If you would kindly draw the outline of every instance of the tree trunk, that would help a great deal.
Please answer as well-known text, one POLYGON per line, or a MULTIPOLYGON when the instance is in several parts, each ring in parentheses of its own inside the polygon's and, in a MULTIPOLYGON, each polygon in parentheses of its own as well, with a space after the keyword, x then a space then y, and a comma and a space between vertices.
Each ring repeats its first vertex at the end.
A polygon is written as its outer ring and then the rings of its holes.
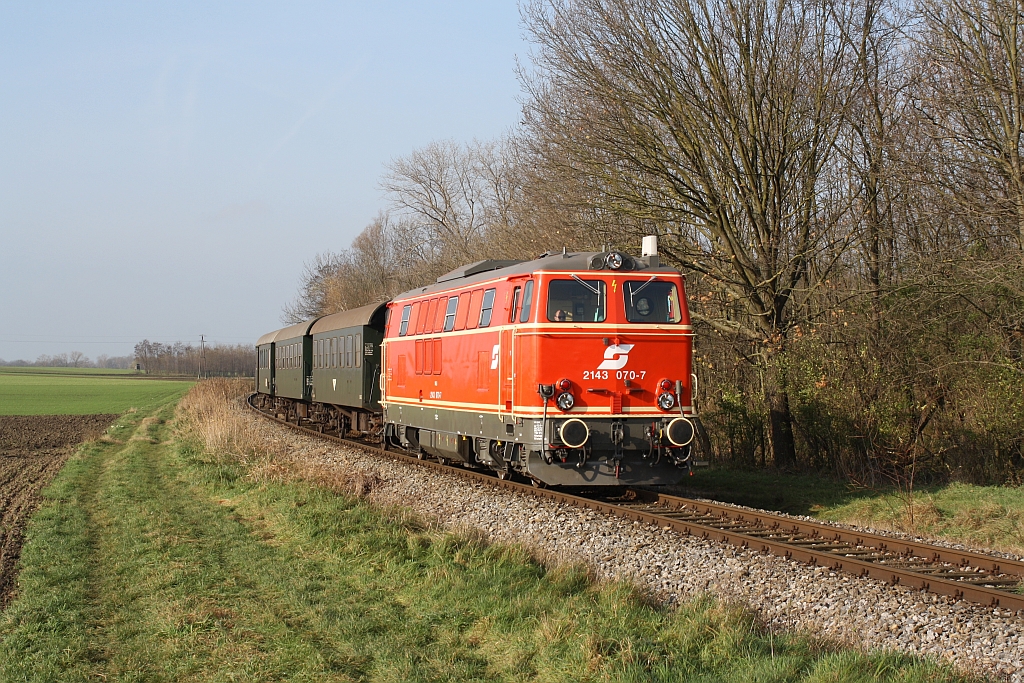
POLYGON ((793 434, 792 421, 788 399, 788 394, 784 389, 778 388, 768 389, 767 397, 770 415, 770 440, 773 453, 773 460, 776 468, 785 469, 792 468, 796 463, 795 443, 793 434))

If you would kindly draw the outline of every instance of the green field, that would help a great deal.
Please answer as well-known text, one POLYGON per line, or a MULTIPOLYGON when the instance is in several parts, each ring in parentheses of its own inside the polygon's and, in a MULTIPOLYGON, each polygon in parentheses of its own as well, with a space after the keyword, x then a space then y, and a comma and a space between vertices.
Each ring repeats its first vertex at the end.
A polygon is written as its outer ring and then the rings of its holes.
POLYGON ((121 371, 86 369, 48 368, 2 368, 0 372, 0 415, 97 414, 118 414, 130 408, 144 409, 151 408, 181 396, 192 386, 193 381, 156 379, 126 375, 121 371))

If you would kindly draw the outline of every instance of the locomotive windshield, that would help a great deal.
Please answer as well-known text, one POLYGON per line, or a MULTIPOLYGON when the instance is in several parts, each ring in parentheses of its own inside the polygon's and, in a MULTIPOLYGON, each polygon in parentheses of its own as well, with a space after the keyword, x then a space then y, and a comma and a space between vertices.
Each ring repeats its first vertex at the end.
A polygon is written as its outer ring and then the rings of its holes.
POLYGON ((623 294, 627 320, 632 323, 678 323, 681 319, 681 315, 677 288, 674 283, 657 281, 654 277, 645 281, 627 281, 623 283, 623 294))
POLYGON ((548 287, 547 320, 553 322, 603 322, 606 316, 606 283, 601 280, 586 280, 575 278, 567 280, 552 280, 548 287))

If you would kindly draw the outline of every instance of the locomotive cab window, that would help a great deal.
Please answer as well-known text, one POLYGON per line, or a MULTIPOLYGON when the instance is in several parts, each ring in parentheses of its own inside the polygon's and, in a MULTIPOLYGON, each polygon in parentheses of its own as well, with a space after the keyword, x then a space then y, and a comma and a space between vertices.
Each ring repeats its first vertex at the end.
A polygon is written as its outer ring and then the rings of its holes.
POLYGON ((533 286, 534 284, 533 280, 528 280, 524 286, 521 310, 519 318, 519 322, 524 323, 529 321, 531 313, 532 307, 533 286))
POLYGON ((564 280, 552 280, 548 285, 547 319, 552 322, 574 322, 578 323, 603 322, 606 317, 606 283, 602 280, 586 280, 575 278, 564 280))
POLYGON ((516 316, 519 306, 521 291, 521 287, 514 287, 512 305, 510 309, 509 318, 509 322, 515 322, 516 316))
POLYGON ((627 320, 631 323, 678 323, 681 319, 681 314, 677 287, 674 283, 659 281, 654 278, 644 281, 627 281, 623 283, 623 295, 627 320))

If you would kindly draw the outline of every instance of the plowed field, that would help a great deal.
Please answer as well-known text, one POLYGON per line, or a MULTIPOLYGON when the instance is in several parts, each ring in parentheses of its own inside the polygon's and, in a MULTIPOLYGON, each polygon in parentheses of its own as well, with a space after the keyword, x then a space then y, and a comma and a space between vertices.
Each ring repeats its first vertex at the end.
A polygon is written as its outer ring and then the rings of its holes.
POLYGON ((117 416, 113 415, 58 415, 54 416, 0 416, 0 608, 5 607, 12 595, 17 562, 19 557, 27 520, 41 502, 40 491, 60 469, 77 444, 85 439, 100 435, 117 416))

